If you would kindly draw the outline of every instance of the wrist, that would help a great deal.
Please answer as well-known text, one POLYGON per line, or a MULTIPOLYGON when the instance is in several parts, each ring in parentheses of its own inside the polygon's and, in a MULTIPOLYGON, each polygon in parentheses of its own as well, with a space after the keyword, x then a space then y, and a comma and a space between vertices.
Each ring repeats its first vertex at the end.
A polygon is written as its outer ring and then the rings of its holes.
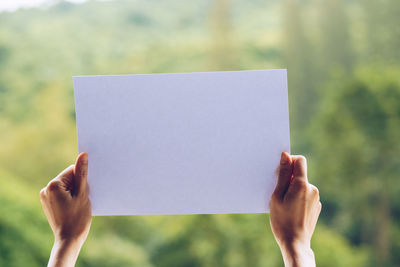
POLYGON ((284 261, 286 267, 311 267, 316 266, 314 254, 309 244, 307 244, 295 241, 287 242, 280 244, 280 247, 284 261))
POLYGON ((80 240, 72 238, 55 238, 55 239, 51 253, 49 262, 48 266, 55 267, 55 266, 60 267, 65 267, 74 266, 78 256, 83 243, 80 240))
POLYGON ((63 237, 56 235, 54 239, 54 245, 57 245, 66 248, 73 248, 80 247, 83 245, 84 241, 84 239, 79 237, 63 237))

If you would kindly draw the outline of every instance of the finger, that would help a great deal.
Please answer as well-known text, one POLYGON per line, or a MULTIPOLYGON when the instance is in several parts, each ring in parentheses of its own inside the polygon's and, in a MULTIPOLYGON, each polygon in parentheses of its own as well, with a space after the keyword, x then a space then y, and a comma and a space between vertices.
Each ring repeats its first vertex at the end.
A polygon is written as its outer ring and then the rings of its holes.
POLYGON ((318 211, 317 214, 317 218, 318 218, 321 212, 322 208, 322 204, 319 200, 317 207, 318 211))
POLYGON ((48 193, 53 192, 61 191, 65 192, 69 191, 69 188, 71 188, 73 180, 73 164, 65 169, 47 184, 47 186, 41 191, 41 195, 44 196, 48 193))
POLYGON ((309 184, 310 190, 310 194, 312 199, 319 201, 320 200, 319 191, 317 187, 311 184, 309 184))
POLYGON ((88 155, 86 152, 82 152, 77 158, 75 165, 74 173, 75 185, 76 187, 74 191, 77 194, 85 193, 87 188, 87 183, 88 163, 88 155))
POLYGON ((282 199, 285 193, 287 192, 290 182, 292 176, 293 168, 292 160, 289 154, 285 152, 282 152, 281 157, 279 169, 278 180, 274 193, 275 196, 282 199))
POLYGON ((287 192, 285 195, 285 198, 290 199, 296 198, 302 196, 308 192, 309 186, 307 178, 307 167, 306 160, 304 156, 292 156, 293 173, 293 177, 287 192))
POLYGON ((40 199, 43 200, 46 198, 46 186, 44 189, 43 187, 40 191, 40 199))
POLYGON ((42 200, 46 202, 45 199, 47 199, 47 201, 53 201, 53 199, 63 199, 63 200, 67 199, 71 197, 70 191, 66 188, 66 183, 60 178, 62 177, 57 176, 57 177, 50 181, 46 187, 45 189, 45 193, 41 194, 45 196, 42 200))
POLYGON ((52 219, 52 215, 49 211, 48 202, 44 199, 41 198, 42 209, 46 217, 49 222, 49 224, 52 219))
POLYGON ((313 227, 315 228, 316 225, 320 214, 321 213, 322 205, 320 201, 318 201, 315 207, 313 212, 314 214, 313 213, 314 219, 314 223, 313 227))
POLYGON ((303 156, 292 156, 293 160, 293 181, 296 180, 302 180, 306 182, 308 182, 307 175, 307 165, 306 158, 303 156))
POLYGON ((74 174, 73 169, 74 171, 74 165, 71 165, 65 169, 59 174, 57 176, 54 180, 59 180, 60 182, 59 187, 65 191, 69 191, 70 193, 73 189, 74 185, 74 174))

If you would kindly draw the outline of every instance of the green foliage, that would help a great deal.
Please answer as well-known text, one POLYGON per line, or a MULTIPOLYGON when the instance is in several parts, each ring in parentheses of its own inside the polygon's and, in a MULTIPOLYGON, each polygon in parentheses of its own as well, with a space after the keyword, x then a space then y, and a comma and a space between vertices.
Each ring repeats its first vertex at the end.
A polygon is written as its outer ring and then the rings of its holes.
POLYGON ((400 159, 397 155, 400 150, 400 142, 398 138, 400 131, 400 78, 398 69, 376 68, 363 68, 350 78, 342 76, 337 77, 328 85, 329 91, 321 105, 319 113, 310 134, 314 139, 313 145, 314 150, 312 159, 320 157, 324 159, 312 166, 327 207, 327 216, 323 213, 327 223, 341 230, 354 243, 371 243, 377 254, 376 264, 388 264, 390 257, 396 257, 397 253, 390 255, 389 246, 397 242, 390 234, 391 220, 391 210, 399 209, 396 203, 400 192, 400 188, 397 178, 399 174, 400 159))
POLYGON ((356 250, 351 247, 348 240, 345 238, 337 235, 337 233, 330 231, 325 227, 321 226, 316 229, 313 240, 314 249, 314 253, 316 257, 317 266, 321 267, 330 266, 367 266, 370 260, 369 252, 364 246, 356 250))
POLYGON ((26 265, 33 266, 43 266, 48 258, 51 247, 52 234, 42 212, 37 191, 30 189, 29 186, 21 182, 14 176, 0 170, 0 230, 0 266, 22 266, 26 265))

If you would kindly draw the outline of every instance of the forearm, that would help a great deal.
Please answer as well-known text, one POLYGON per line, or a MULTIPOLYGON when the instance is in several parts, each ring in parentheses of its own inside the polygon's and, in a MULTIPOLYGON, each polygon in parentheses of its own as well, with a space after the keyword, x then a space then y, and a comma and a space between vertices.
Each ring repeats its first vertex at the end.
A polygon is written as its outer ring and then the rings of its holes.
POLYGON ((314 254, 310 246, 299 245, 295 244, 283 244, 285 245, 280 245, 280 247, 282 254, 285 266, 286 267, 314 267, 316 266, 314 254))
POLYGON ((80 251, 81 247, 81 246, 80 242, 72 240, 61 240, 63 241, 56 240, 53 246, 48 264, 48 267, 70 267, 74 266, 80 251))

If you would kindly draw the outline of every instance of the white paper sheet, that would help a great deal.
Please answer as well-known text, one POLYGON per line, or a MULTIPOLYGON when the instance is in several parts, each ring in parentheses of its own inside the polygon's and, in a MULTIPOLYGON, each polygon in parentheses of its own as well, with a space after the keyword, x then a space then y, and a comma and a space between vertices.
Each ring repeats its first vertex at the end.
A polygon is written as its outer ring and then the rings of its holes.
POLYGON ((276 170, 279 164, 280 152, 290 150, 289 124, 286 70, 259 70, 255 71, 242 71, 199 73, 92 76, 79 76, 73 78, 74 83, 79 152, 87 151, 89 155, 88 179, 93 215, 193 214, 234 213, 261 213, 269 211, 268 203, 276 182, 276 170))

